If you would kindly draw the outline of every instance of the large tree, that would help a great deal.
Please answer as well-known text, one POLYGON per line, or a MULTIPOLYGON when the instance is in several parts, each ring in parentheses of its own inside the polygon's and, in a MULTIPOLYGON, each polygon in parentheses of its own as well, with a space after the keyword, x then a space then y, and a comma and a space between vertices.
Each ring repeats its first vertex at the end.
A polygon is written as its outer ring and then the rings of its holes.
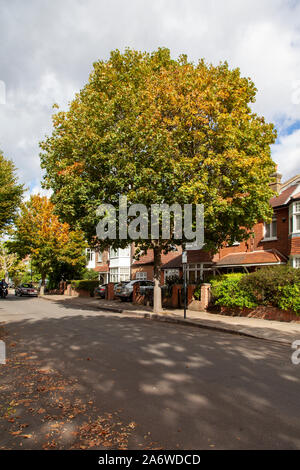
POLYGON ((74 269, 81 269, 86 265, 85 250, 86 243, 82 232, 71 230, 67 223, 62 223, 54 212, 54 205, 47 197, 38 195, 32 195, 30 200, 21 205, 20 213, 16 221, 14 233, 11 240, 8 244, 11 250, 17 252, 19 256, 24 257, 29 255, 34 266, 41 275, 43 286, 45 283, 45 279, 53 272, 57 272, 59 266, 70 272, 74 269))
MULTIPOLYGON (((112 52, 109 60, 95 62, 88 82, 71 103, 68 111, 56 113, 53 117, 53 133, 41 143, 41 163, 46 172, 45 186, 53 189, 53 200, 61 217, 71 225, 81 227, 90 241, 95 241, 95 228, 98 221, 96 207, 104 202, 118 206, 119 194, 128 196, 128 204, 141 203, 149 207, 153 203, 205 204, 205 249, 216 250, 225 241, 242 240, 257 221, 270 216, 269 200, 272 194, 269 185, 274 166, 270 153, 270 144, 274 143, 276 135, 273 125, 266 123, 264 118, 252 112, 251 105, 255 100, 256 89, 251 79, 241 77, 239 69, 230 70, 226 62, 217 66, 209 65, 202 59, 196 64, 189 62, 185 55, 173 60, 168 49, 162 48, 151 54, 127 49, 124 54, 117 50, 112 52)), ((160 237, 154 240, 142 239, 135 242, 137 246, 154 250, 155 286, 159 286, 161 257, 162 251, 183 243, 184 239, 164 239, 160 237)), ((130 241, 118 238, 109 242, 114 247, 123 246, 130 241)), ((155 311, 160 309, 160 295, 155 300, 155 311)), ((109 244, 106 240, 99 243, 103 246, 109 244)))
POLYGON ((11 161, 4 158, 3 154, 0 149, 0 232, 2 232, 13 222, 22 199, 23 190, 23 185, 19 184, 16 174, 16 170, 14 165, 11 161))

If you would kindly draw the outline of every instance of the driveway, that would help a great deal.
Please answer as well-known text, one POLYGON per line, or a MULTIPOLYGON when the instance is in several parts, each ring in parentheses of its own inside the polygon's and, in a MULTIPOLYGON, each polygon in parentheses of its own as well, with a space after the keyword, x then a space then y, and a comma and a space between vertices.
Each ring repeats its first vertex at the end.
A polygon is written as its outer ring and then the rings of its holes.
POLYGON ((291 364, 291 347, 262 340, 253 339, 205 329, 133 318, 125 318, 118 314, 78 308, 43 300, 10 297, 0 302, 1 336, 6 341, 8 362, 0 367, 0 401, 2 408, 0 423, 0 448, 68 448, 217 449, 300 449, 300 413, 299 408, 300 366, 291 364))

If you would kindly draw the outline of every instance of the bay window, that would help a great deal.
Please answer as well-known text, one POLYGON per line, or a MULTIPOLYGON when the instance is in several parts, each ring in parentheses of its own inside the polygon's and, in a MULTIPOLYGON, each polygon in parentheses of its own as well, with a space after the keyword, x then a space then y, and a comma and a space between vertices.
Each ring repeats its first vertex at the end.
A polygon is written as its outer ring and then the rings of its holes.
POLYGON ((289 210, 289 230, 290 234, 296 233, 300 233, 300 202, 295 202, 290 205, 289 210))

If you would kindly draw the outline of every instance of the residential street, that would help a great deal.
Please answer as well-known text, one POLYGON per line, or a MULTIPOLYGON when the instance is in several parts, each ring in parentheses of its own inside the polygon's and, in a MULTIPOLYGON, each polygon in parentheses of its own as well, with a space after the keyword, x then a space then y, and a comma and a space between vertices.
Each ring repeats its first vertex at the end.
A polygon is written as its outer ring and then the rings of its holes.
POLYGON ((1 408, 0 431, 0 448, 85 448, 216 449, 300 449, 300 415, 299 404, 300 382, 300 367, 291 363, 292 349, 285 345, 199 328, 133 318, 124 318, 119 314, 74 308, 36 298, 19 298, 9 295, 8 299, 0 301, 0 338, 6 341, 8 362, 0 367, 0 398, 1 408))

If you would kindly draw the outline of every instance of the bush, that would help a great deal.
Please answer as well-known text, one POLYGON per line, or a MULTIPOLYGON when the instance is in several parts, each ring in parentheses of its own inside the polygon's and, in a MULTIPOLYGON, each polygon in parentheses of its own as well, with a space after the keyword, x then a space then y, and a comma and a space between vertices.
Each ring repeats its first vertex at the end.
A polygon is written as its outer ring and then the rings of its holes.
POLYGON ((199 284, 198 283, 195 289, 193 295, 195 299, 196 300, 200 300, 201 298, 201 289, 202 283, 199 284))
POLYGON ((275 266, 260 269, 255 272, 246 275, 237 273, 218 276, 211 278, 212 293, 215 304, 227 307, 249 308, 253 308, 259 305, 269 305, 277 307, 284 310, 291 310, 300 315, 300 270, 287 266, 275 266))
POLYGON ((278 304, 279 308, 283 309, 284 310, 293 310, 296 314, 300 314, 300 285, 299 285, 293 284, 295 285, 287 285, 283 287, 279 287, 280 297, 278 304))
POLYGON ((298 270, 289 266, 276 266, 272 267, 268 267, 260 269, 246 276, 245 275, 241 281, 242 287, 251 293, 256 299, 259 304, 264 305, 272 305, 280 308, 282 295, 287 295, 288 291, 288 287, 295 286, 300 287, 300 270, 298 270), (286 290, 282 289, 286 286, 286 290))
POLYGON ((234 307, 243 308, 253 308, 257 306, 257 303, 255 297, 241 285, 241 280, 246 275, 239 273, 232 274, 228 274, 221 276, 217 276, 211 279, 212 290, 212 294, 215 304, 217 305, 234 308, 234 307))
POLYGON ((99 273, 92 269, 85 268, 82 272, 82 276, 81 279, 84 280, 98 280, 99 278, 99 273))
POLYGON ((80 290, 84 290, 89 292, 92 297, 94 294, 94 289, 99 286, 99 280, 88 280, 84 279, 82 280, 75 280, 71 281, 71 285, 73 289, 80 290))

